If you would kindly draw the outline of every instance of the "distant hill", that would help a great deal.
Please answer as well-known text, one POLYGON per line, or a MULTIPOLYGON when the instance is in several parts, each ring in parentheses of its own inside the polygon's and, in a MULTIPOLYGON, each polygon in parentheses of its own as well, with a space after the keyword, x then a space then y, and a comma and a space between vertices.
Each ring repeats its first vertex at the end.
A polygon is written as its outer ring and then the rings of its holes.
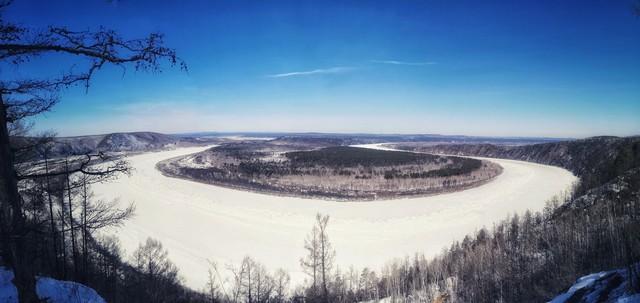
MULTIPOLYGON (((191 146, 215 143, 217 140, 213 138, 201 138, 170 135, 152 132, 132 132, 128 133, 114 133, 98 135, 79 136, 69 137, 56 137, 49 146, 48 157, 57 157, 67 155, 80 155, 93 152, 140 152, 165 149, 167 148, 191 146)), ((31 137, 20 137, 16 138, 12 138, 14 147, 33 145, 39 139, 31 137)), ((42 157, 42 152, 38 154, 23 156, 26 160, 36 158, 42 157)))
POLYGON ((419 142, 442 143, 476 143, 474 144, 487 143, 501 145, 516 145, 531 144, 564 141, 573 139, 567 138, 525 137, 500 137, 478 136, 451 135, 429 134, 385 134, 363 133, 331 133, 309 132, 197 132, 193 133, 178 134, 177 136, 200 137, 217 137, 221 138, 228 137, 244 137, 270 139, 274 138, 283 142, 320 142, 324 141, 333 145, 345 145, 375 143, 394 142, 419 142))
POLYGON ((435 144, 468 143, 479 144, 512 145, 522 145, 562 141, 568 139, 546 138, 505 137, 484 137, 453 135, 425 134, 342 134, 320 133, 293 133, 289 134, 273 134, 278 140, 289 141, 329 140, 337 144, 345 145, 378 143, 397 142, 421 142, 435 144))
MULTIPOLYGON (((241 141, 253 141, 270 140, 274 143, 289 145, 293 144, 330 146, 390 142, 422 142, 431 144, 456 143, 492 144, 499 146, 515 146, 547 142, 555 142, 560 139, 544 138, 515 138, 455 136, 428 134, 407 135, 401 134, 342 134, 320 133, 208 133, 210 132, 171 135, 153 132, 127 132, 125 133, 112 133, 106 134, 55 138, 53 146, 50 151, 50 156, 73 155, 83 154, 96 151, 111 152, 136 152, 156 150, 167 148, 217 143, 227 143, 241 141)), ((21 138, 12 138, 17 146, 31 144, 36 138, 19 137, 21 138)))
POLYGON ((73 137, 64 137, 56 138, 56 144, 53 151, 60 154, 80 154, 93 151, 144 151, 163 148, 179 144, 182 140, 175 136, 151 132, 133 132, 131 133, 114 133, 101 135, 97 135, 73 137))

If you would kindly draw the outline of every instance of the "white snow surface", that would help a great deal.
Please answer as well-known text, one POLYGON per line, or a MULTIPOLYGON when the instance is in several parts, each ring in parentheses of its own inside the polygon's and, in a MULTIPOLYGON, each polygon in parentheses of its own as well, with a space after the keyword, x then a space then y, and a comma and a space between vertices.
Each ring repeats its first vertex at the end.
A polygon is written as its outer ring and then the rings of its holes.
MULTIPOLYGON (((39 298, 51 303, 105 303, 106 301, 101 297, 93 289, 78 283, 66 281, 62 281, 46 277, 37 277, 36 292, 39 298)), ((18 295, 16 287, 12 282, 14 276, 13 272, 3 267, 0 267, 0 302, 7 303, 18 303, 18 295)))
POLYGON ((135 171, 130 177, 123 176, 114 182, 92 185, 97 198, 108 200, 119 198, 122 203, 135 202, 137 215, 114 232, 129 256, 148 236, 160 240, 169 252, 169 257, 178 267, 187 285, 200 290, 206 283, 208 260, 217 262, 222 270, 226 264, 238 265, 246 254, 273 270, 281 267, 292 275, 292 286, 305 280, 298 261, 305 254, 304 241, 314 223, 316 213, 331 215, 328 232, 336 253, 336 263, 343 271, 351 265, 360 269, 366 267, 378 270, 391 259, 423 252, 427 257, 436 255, 455 241, 510 214, 527 210, 541 210, 548 199, 568 189, 577 178, 562 168, 511 160, 489 159, 504 167, 503 173, 490 182, 478 187, 462 191, 425 197, 363 202, 341 202, 269 195, 226 188, 164 176, 154 167, 159 161, 202 151, 210 147, 192 147, 137 155, 128 158, 135 171))
POLYGON ((596 281, 604 277, 608 272, 599 272, 601 273, 596 273, 581 277, 564 293, 556 297, 548 303, 563 303, 567 301, 574 293, 586 287, 593 287, 596 281))
MULTIPOLYGON (((625 303, 636 303, 640 302, 640 294, 629 293, 629 272, 627 268, 590 274, 579 278, 567 291, 557 296, 547 303, 557 303, 576 302, 576 300, 581 300, 578 302, 595 303, 602 302, 600 297, 607 297, 606 302, 625 303), (616 285, 614 289, 609 289, 612 276, 616 275, 622 279, 622 282, 616 285), (578 294, 578 298, 571 298, 580 291, 584 291, 584 293, 578 294)), ((635 267, 640 267, 638 263, 635 267)))

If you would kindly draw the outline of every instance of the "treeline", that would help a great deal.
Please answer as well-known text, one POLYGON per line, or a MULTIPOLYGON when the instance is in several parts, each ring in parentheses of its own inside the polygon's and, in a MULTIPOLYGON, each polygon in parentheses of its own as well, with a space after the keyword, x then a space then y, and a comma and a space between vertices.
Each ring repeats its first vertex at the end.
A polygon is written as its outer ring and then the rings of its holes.
POLYGON ((475 160, 456 157, 447 158, 426 154, 378 150, 344 146, 336 146, 326 147, 314 150, 289 151, 300 146, 282 145, 269 142, 249 143, 232 143, 213 148, 205 153, 217 153, 219 158, 229 158, 228 163, 224 163, 222 169, 231 173, 254 177, 265 177, 289 175, 300 175, 316 171, 316 175, 323 169, 327 168, 339 174, 344 173, 352 174, 352 170, 343 170, 347 168, 361 167, 367 169, 372 167, 405 165, 446 164, 451 168, 470 167, 466 161, 473 161, 475 160), (272 159, 272 154, 284 152, 284 157, 280 159, 272 159))
POLYGON ((208 152, 218 152, 237 161, 223 164, 221 168, 211 167, 213 174, 221 175, 235 175, 239 174, 250 177, 265 177, 308 174, 315 175, 320 175, 324 172, 329 171, 333 174, 345 176, 357 175, 358 171, 373 173, 373 169, 379 167, 408 166, 423 167, 429 165, 434 167, 434 169, 405 173, 398 169, 387 170, 383 172, 385 179, 396 178, 423 178, 446 177, 468 174, 482 167, 482 161, 475 159, 456 157, 444 157, 428 154, 410 152, 390 151, 343 146, 326 147, 317 150, 288 152, 284 153, 286 161, 278 160, 261 160, 270 154, 259 149, 251 151, 250 148, 264 147, 270 145, 266 143, 259 144, 253 143, 247 144, 233 144, 229 146, 225 145, 208 152))
POLYGON ((375 272, 366 268, 361 271, 350 268, 348 272, 343 272, 335 266, 336 253, 331 244, 327 230, 330 217, 317 214, 315 223, 304 242, 304 246, 306 253, 300 260, 300 266, 308 277, 307 283, 291 288, 289 275, 283 269, 271 273, 261 264, 249 257, 245 257, 239 266, 227 265, 227 271, 231 273, 231 279, 222 279, 218 265, 212 262, 209 272, 209 278, 205 290, 205 296, 209 302, 239 303, 244 302, 248 303, 313 302, 321 303, 338 302, 357 302, 376 299, 380 297, 378 284, 379 279, 375 272))
MULTIPOLYGON (((379 159, 374 161, 368 161, 364 156, 357 161, 344 161, 339 163, 327 164, 320 164, 317 162, 325 162, 330 163, 329 159, 316 162, 307 162, 300 159, 290 162, 264 161, 258 159, 254 159, 243 161, 238 164, 224 164, 222 169, 211 167, 212 172, 222 176, 227 175, 235 175, 239 174, 251 177, 269 177, 291 175, 301 175, 305 174, 318 175, 326 174, 328 172, 335 175, 348 176, 358 176, 362 177, 362 174, 358 175, 358 172, 363 172, 369 175, 369 178, 377 173, 374 163, 378 163, 382 167, 387 167, 395 165, 404 165, 404 168, 419 168, 428 163, 420 161, 415 163, 391 164, 396 161, 383 161, 379 159), (356 169, 361 164, 362 168, 356 169)), ((447 159, 443 159, 436 161, 438 168, 407 173, 400 169, 390 169, 382 172, 385 179, 400 178, 439 178, 456 176, 468 174, 481 168, 483 163, 481 160, 458 157, 448 157, 447 159)), ((352 155, 357 158, 359 153, 352 155)))

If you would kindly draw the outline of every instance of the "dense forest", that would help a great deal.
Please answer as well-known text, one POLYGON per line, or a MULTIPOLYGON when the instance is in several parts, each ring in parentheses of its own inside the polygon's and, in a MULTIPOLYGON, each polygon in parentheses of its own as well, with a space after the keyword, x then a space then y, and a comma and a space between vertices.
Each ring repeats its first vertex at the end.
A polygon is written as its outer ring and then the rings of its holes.
POLYGON ((413 163, 424 163, 443 162, 446 158, 428 154, 422 154, 407 152, 397 152, 384 150, 366 149, 356 147, 344 146, 335 146, 309 151, 297 151, 284 153, 291 162, 294 167, 322 165, 334 167, 375 166, 389 166, 413 163))
POLYGON ((422 153, 380 150, 348 146, 335 146, 317 147, 331 143, 324 139, 317 142, 296 140, 289 144, 285 138, 274 141, 224 144, 196 154, 160 162, 157 167, 168 176, 181 177, 202 182, 242 189, 284 195, 327 198, 338 200, 369 200, 394 198, 454 191, 468 188, 482 184, 501 173, 501 166, 488 161, 452 156, 440 156, 422 153))

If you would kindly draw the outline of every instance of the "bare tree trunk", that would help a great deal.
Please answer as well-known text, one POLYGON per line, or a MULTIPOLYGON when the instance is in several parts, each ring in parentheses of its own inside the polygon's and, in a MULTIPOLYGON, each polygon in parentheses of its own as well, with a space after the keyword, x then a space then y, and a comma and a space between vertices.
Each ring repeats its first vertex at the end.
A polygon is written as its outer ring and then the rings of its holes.
POLYGON ((84 177, 82 181, 83 181, 83 202, 82 225, 82 240, 83 248, 82 246, 83 252, 83 282, 86 282, 88 273, 88 258, 87 253, 88 255, 87 242, 87 206, 88 194, 87 190, 86 177, 84 177))
POLYGON ((321 229, 321 235, 320 233, 321 241, 321 271, 322 277, 323 299, 324 303, 328 303, 328 293, 326 277, 326 265, 327 267, 326 260, 326 246, 325 248, 326 241, 324 235, 324 229, 321 229))
POLYGON ((62 278, 66 280, 67 274, 67 250, 66 243, 65 220, 65 216, 64 212, 65 212, 64 192, 61 192, 59 197, 61 206, 60 209, 61 231, 61 240, 62 262, 61 261, 62 268, 62 278))
POLYGON ((318 253, 317 248, 317 242, 316 235, 314 232, 313 237, 313 265, 313 295, 316 296, 317 294, 317 271, 318 261, 317 263, 318 258, 317 253, 318 253))
POLYGON ((13 281, 17 289, 20 302, 27 302, 29 303, 38 301, 35 289, 35 279, 27 252, 25 239, 26 235, 25 222, 22 211, 22 205, 17 185, 17 176, 14 167, 14 159, 10 144, 9 131, 8 133, 7 109, 3 100, 2 95, 0 95, 0 175, 3 184, 0 190, 0 222, 2 237, 3 260, 13 269, 15 277, 13 281))
MULTIPOLYGON (((47 193, 49 208, 50 221, 54 255, 54 262, 56 274, 58 277, 60 274, 60 269, 58 257, 57 238, 57 233, 55 225, 53 207, 53 203, 51 195, 50 181, 49 176, 45 176, 46 182, 47 193)), ((48 175, 49 171, 48 164, 48 154, 46 150, 44 155, 45 159, 45 173, 48 175)))
POLYGON ((248 289, 248 303, 253 303, 252 298, 252 284, 251 269, 252 266, 249 262, 248 265, 248 283, 247 281, 248 289))
POLYGON ((77 253, 75 233, 74 223, 73 216, 72 197, 71 193, 70 178, 68 162, 68 158, 65 158, 65 168, 67 172, 66 176, 67 190, 69 213, 69 223, 71 235, 72 251, 72 258, 74 269, 74 278, 77 278, 78 274, 77 253))

